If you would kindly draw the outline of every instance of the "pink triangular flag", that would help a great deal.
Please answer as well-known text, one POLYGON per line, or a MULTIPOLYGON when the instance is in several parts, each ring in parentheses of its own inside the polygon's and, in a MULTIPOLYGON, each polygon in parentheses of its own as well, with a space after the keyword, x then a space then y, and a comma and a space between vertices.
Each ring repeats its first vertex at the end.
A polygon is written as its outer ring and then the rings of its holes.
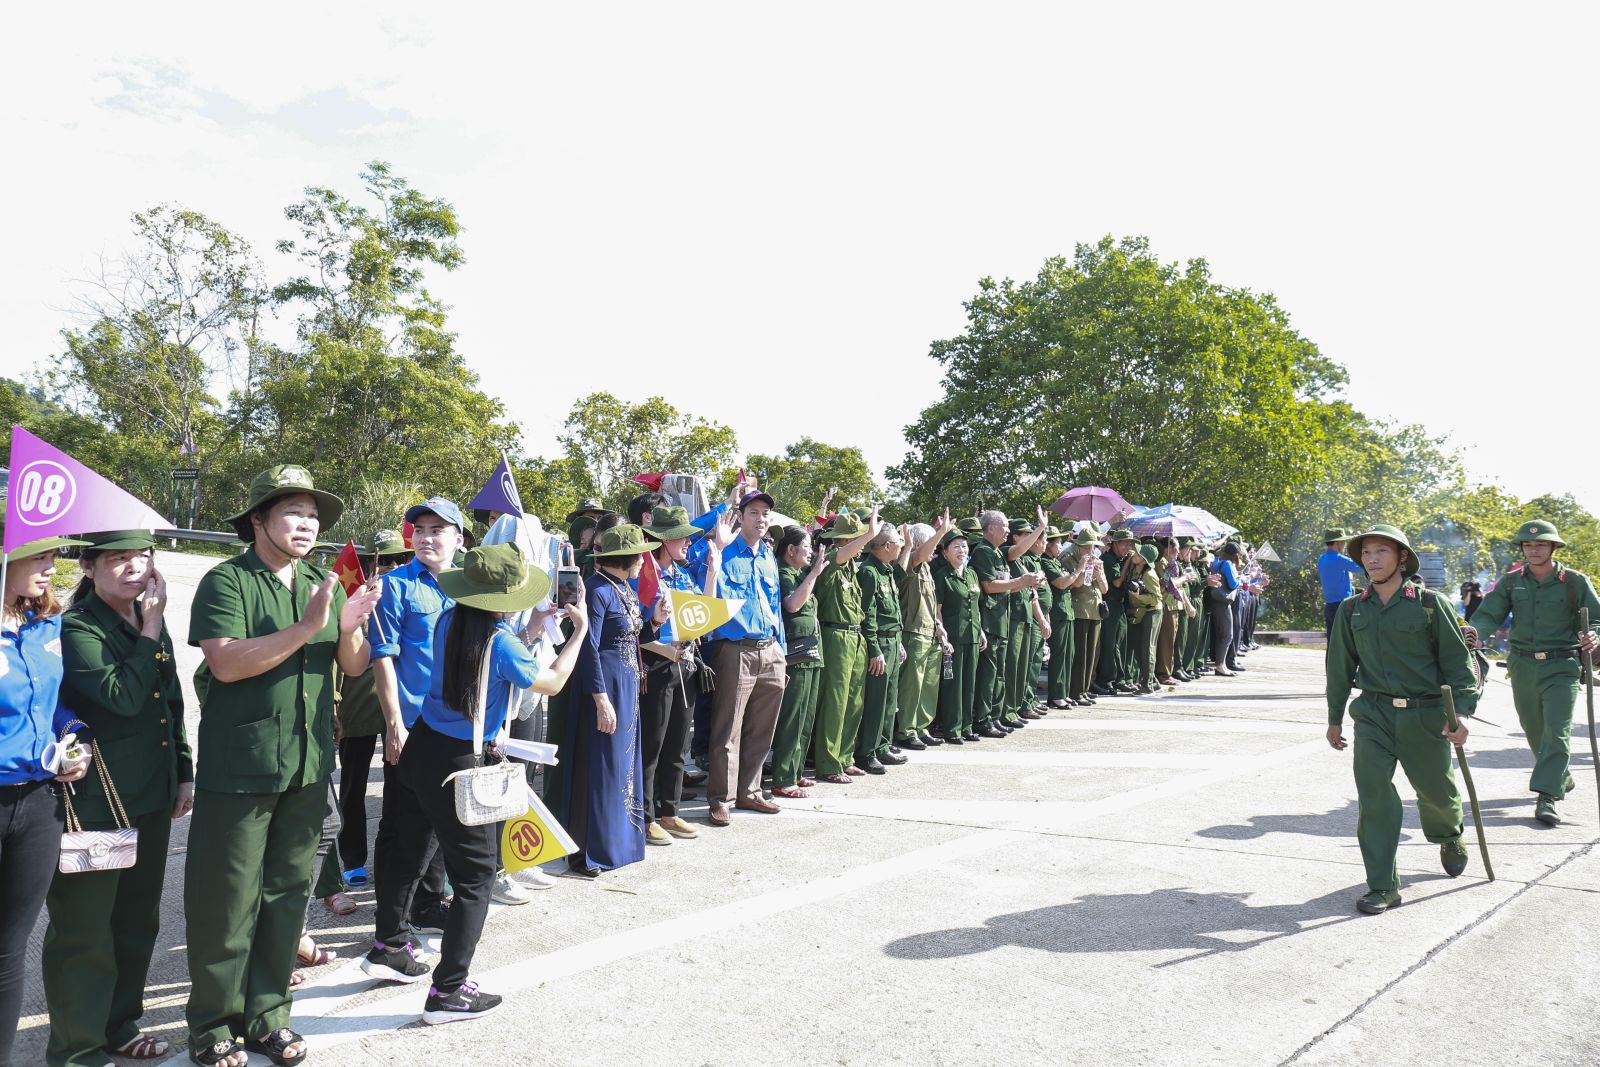
POLYGON ((47 537, 127 529, 173 529, 173 523, 118 486, 21 427, 12 426, 10 469, 5 517, 4 550, 7 554, 20 545, 47 537))

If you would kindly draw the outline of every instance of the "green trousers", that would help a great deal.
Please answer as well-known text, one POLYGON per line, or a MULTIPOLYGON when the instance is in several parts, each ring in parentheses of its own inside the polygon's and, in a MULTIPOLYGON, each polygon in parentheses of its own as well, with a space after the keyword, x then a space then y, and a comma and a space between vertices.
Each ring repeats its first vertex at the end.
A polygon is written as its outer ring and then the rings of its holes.
POLYGON ((273 794, 236 794, 197 789, 186 858, 184 895, 191 990, 186 1009, 190 1048, 202 1048, 237 1037, 256 1038, 289 1025, 292 1000, 289 985, 309 897, 313 862, 327 805, 327 783, 320 781, 273 794))
POLYGON ((1416 708, 1395 708, 1363 693, 1349 707, 1355 725, 1353 767, 1358 796, 1357 837, 1371 891, 1399 890, 1396 857, 1402 822, 1402 802, 1393 782, 1397 762, 1417 793, 1419 818, 1425 836, 1430 842, 1441 843, 1461 836, 1464 817, 1451 763, 1451 745, 1441 734, 1445 721, 1442 704, 1416 708))
POLYGON ((900 667, 899 684, 899 703, 894 736, 898 739, 905 739, 925 731, 932 725, 939 702, 942 651, 934 636, 909 633, 901 635, 906 652, 906 662, 900 667))
POLYGON ((1143 689, 1153 685, 1153 653, 1148 659, 1152 662, 1147 662, 1146 649, 1152 647, 1150 639, 1153 631, 1152 621, 1157 617, 1148 612, 1140 621, 1134 622, 1130 614, 1126 628, 1129 666, 1125 681, 1134 687, 1143 689))
POLYGON ((161 904, 172 821, 170 808, 132 818, 138 835, 137 862, 127 869, 55 876, 46 900, 49 918, 42 949, 42 975, 51 1021, 46 1057, 48 1067, 101 1067, 108 1062, 103 1048, 121 1046, 139 1035, 147 974, 159 932, 161 904))
POLYGON ((939 720, 946 737, 960 737, 974 729, 976 697, 980 657, 979 644, 955 644, 952 660, 952 678, 942 678, 942 657, 941 655, 939 698, 939 720))
POLYGON ((987 647, 980 653, 976 684, 976 697, 974 711, 974 725, 975 729, 999 720, 1005 712, 1005 666, 1007 654, 1007 639, 1004 633, 986 633, 987 647))
POLYGON ((1579 661, 1572 659, 1538 661, 1524 656, 1512 655, 1510 672, 1515 709, 1536 762, 1528 783, 1531 791, 1562 800, 1574 785, 1570 770, 1570 757, 1572 722, 1579 691, 1581 674, 1579 661))
POLYGON ((1074 652, 1074 619, 1053 615, 1051 621, 1052 632, 1048 644, 1051 655, 1046 666, 1047 688, 1047 699, 1051 701, 1063 700, 1073 696, 1070 692, 1074 652))
POLYGON ((1020 712, 1031 705, 1032 701, 1026 697, 1031 695, 1032 687, 1031 680, 1027 677, 1032 661, 1033 644, 1038 632, 1030 618, 1025 617, 1021 622, 1013 621, 1008 635, 1005 665, 1003 708, 1003 721, 1013 722, 1018 721, 1020 712))
POLYGON ((1095 683, 1103 689, 1110 689, 1121 683, 1121 679, 1127 639, 1127 628, 1126 613, 1122 604, 1114 600, 1107 600, 1108 612, 1102 623, 1100 634, 1099 657, 1095 673, 1095 683))
POLYGON ((772 744, 772 778, 774 787, 793 787, 801 775, 816 716, 824 668, 820 662, 788 665, 786 688, 772 744))
POLYGON ((814 732, 814 765, 819 776, 839 774, 850 764, 863 713, 866 654, 865 640, 859 632, 838 629, 824 625, 820 630, 824 664, 822 672, 814 732))
POLYGON ((1097 614, 1093 618, 1075 619, 1072 624, 1073 636, 1073 655, 1069 695, 1076 699, 1087 697, 1095 680, 1095 671, 1099 653, 1102 624, 1097 614))
POLYGON ((863 712, 854 750, 857 765, 886 752, 893 740, 898 694, 899 665, 895 662, 899 657, 897 653, 885 656, 885 669, 881 675, 866 674, 864 683, 863 712))
MULTIPOLYGON (((1032 707, 1038 703, 1037 694, 1037 681, 1040 675, 1046 671, 1046 658, 1045 654, 1048 642, 1041 629, 1036 629, 1033 634, 1032 653, 1029 660, 1028 679, 1028 698, 1025 706, 1032 707)), ((1048 687, 1048 678, 1046 674, 1046 684, 1048 687)))

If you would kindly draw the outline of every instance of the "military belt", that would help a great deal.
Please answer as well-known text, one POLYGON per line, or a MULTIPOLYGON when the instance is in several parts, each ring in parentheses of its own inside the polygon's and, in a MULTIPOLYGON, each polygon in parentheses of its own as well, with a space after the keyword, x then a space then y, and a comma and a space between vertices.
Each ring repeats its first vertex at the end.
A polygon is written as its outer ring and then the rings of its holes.
POLYGON ((861 629, 860 625, 828 622, 822 622, 820 625, 826 628, 836 630, 859 633, 861 629))
POLYGON ((1400 708, 1420 707, 1437 705, 1443 700, 1439 694, 1416 697, 1403 697, 1367 690, 1363 690, 1364 695, 1376 699, 1381 703, 1400 708))
POLYGON ((742 647, 756 648, 758 649, 767 647, 775 642, 773 637, 765 637, 763 638, 748 638, 731 640, 727 643, 742 647))
POLYGON ((1512 647, 1511 652, 1515 655, 1540 661, 1551 660, 1578 659, 1581 654, 1580 650, 1575 648, 1540 651, 1525 650, 1512 647))

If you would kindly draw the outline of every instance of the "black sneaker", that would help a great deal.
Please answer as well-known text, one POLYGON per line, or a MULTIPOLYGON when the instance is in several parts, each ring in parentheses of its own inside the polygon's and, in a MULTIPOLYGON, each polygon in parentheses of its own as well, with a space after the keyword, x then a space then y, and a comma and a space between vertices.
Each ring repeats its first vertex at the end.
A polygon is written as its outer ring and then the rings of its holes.
POLYGON ((412 930, 419 933, 443 934, 451 903, 442 900, 434 904, 412 913, 409 924, 412 930))
POLYGON ((414 946, 409 943, 397 948, 393 948, 381 942, 375 942, 372 949, 362 961, 361 968, 367 975, 382 980, 410 984, 426 978, 430 972, 430 968, 421 962, 414 946))
POLYGON ((430 988, 422 1018, 424 1024, 435 1025, 477 1019, 499 1006, 502 1001, 500 996, 479 991, 476 983, 468 981, 450 994, 442 994, 435 988, 430 988))

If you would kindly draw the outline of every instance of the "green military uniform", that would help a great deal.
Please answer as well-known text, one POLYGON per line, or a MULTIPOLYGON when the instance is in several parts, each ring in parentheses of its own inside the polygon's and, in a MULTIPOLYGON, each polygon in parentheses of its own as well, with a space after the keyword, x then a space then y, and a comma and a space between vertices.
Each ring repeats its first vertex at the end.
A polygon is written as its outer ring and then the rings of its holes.
MULTIPOLYGON (((1006 691, 1004 725, 1014 727, 1024 722, 1024 712, 1031 712, 1036 678, 1031 672, 1035 647, 1041 642, 1041 632, 1034 614, 1036 589, 1024 588, 1010 593, 1010 624, 1008 634, 1005 683, 1006 691)), ((1009 562, 1009 574, 1018 578, 1038 571, 1038 557, 1025 552, 1009 562)), ((1034 526, 1026 520, 1016 518, 1010 525, 1013 541, 1031 535, 1034 526)))
MULTIPOLYGON (((1591 620, 1600 620, 1600 604, 1590 578, 1555 561, 1552 573, 1542 581, 1533 577, 1526 568, 1502 578, 1485 596, 1470 624, 1480 636, 1494 633, 1510 614, 1510 674, 1516 711, 1535 761, 1528 788, 1540 796, 1536 817, 1552 826, 1560 821, 1554 807, 1574 786, 1570 768, 1571 727, 1581 679, 1581 662, 1578 650, 1579 610, 1588 608, 1591 620)), ((1547 541, 1559 548, 1564 544, 1552 523, 1539 520, 1522 524, 1517 541, 1547 541)))
POLYGON ((863 613, 862 630, 868 662, 881 657, 884 669, 881 674, 865 673, 862 720, 854 749, 858 767, 886 752, 893 738, 898 695, 901 620, 898 585, 893 565, 869 555, 861 563, 858 575, 863 613))
MULTIPOLYGON (((179 785, 194 781, 193 761, 184 726, 183 696, 170 637, 164 625, 158 638, 146 637, 91 589, 64 614, 61 633, 62 701, 88 729, 76 732, 94 741, 96 759, 110 778, 128 824, 138 830, 137 863, 126 869, 56 875, 46 900, 50 919, 43 946, 42 977, 52 1019, 45 1061, 53 1067, 106 1064, 105 1048, 118 1048, 138 1037, 148 968, 157 939, 170 833, 179 785)), ((111 830, 122 824, 104 790, 97 768, 92 768, 67 800, 84 830, 111 830)), ((154 541, 145 530, 90 535, 91 551, 110 552, 153 547, 154 541)), ((136 601, 134 610, 142 625, 144 611, 136 601)))
POLYGON ((901 741, 917 739, 932 726, 938 704, 942 655, 936 632, 936 591, 931 561, 908 571, 896 565, 902 625, 901 639, 906 653, 905 663, 900 667, 899 688, 899 706, 894 736, 901 741))
MULTIPOLYGON (((1459 874, 1467 859, 1461 844, 1462 810, 1451 763, 1451 744, 1440 734, 1446 723, 1439 687, 1451 685, 1458 713, 1470 717, 1477 704, 1476 676, 1452 606, 1436 594, 1407 581, 1384 603, 1370 587, 1341 605, 1332 627, 1326 661, 1326 689, 1329 725, 1341 726, 1352 685, 1363 691, 1348 707, 1355 724, 1353 767, 1359 803, 1357 833, 1370 891, 1360 902, 1361 910, 1377 912, 1399 903, 1396 855, 1401 830, 1402 804, 1392 780, 1398 762, 1418 794, 1418 813, 1426 839, 1440 845, 1447 872, 1459 874)), ((1351 541, 1352 555, 1358 558, 1364 537, 1385 537, 1410 550, 1403 533, 1381 524, 1351 541)), ((1410 552, 1403 571, 1407 579, 1417 572, 1416 554, 1410 552)))
MULTIPOLYGON (((994 726, 1005 714, 1005 687, 1008 637, 1011 627, 1011 599, 1009 594, 982 592, 980 606, 981 628, 988 642, 981 653, 976 681, 976 696, 974 712, 974 729, 978 731, 994 726)), ((1011 571, 1002 551, 981 538, 972 550, 969 565, 980 582, 1005 581, 1011 577, 1011 571)))
MULTIPOLYGON (((800 778, 816 715, 824 664, 817 614, 817 600, 814 593, 793 614, 785 607, 782 612, 789 659, 787 666, 787 683, 773 743, 772 775, 774 787, 794 787, 800 778)), ((781 600, 786 602, 803 582, 807 572, 786 563, 778 567, 781 600)))
POLYGON ((1128 609, 1127 637, 1132 675, 1130 681, 1142 693, 1156 692, 1154 665, 1155 651, 1163 612, 1160 580, 1155 568, 1158 553, 1153 545, 1140 545, 1137 551, 1144 563, 1129 580, 1125 592, 1128 609), (1131 588, 1136 581, 1138 588, 1131 588))
MULTIPOLYGON (((863 616, 862 592, 857 577, 860 557, 838 564, 835 553, 814 586, 824 663, 814 734, 814 762, 818 776, 838 775, 849 765, 863 712, 866 647, 861 631, 863 616)), ((831 540, 850 540, 860 536, 865 526, 852 515, 840 515, 824 537, 831 540)))
MULTIPOLYGON (((311 868, 321 834, 333 764, 333 686, 343 589, 336 583, 325 626, 278 665, 255 676, 231 682, 216 680, 204 663, 195 676, 201 707, 195 804, 186 859, 185 905, 191 990, 186 1010, 191 1048, 202 1049, 240 1037, 254 1040, 290 1025, 289 984, 310 890, 311 868)), ((303 559, 295 563, 292 589, 266 566, 254 547, 217 565, 200 580, 191 609, 190 644, 218 638, 249 639, 273 634, 300 622, 312 593, 328 573, 303 559)), ((316 491, 303 468, 279 465, 252 480, 250 507, 232 521, 246 540, 254 539, 248 515, 255 506, 280 496, 307 493, 317 498, 322 525, 332 526, 343 507, 338 498, 316 491)))
MULTIPOLYGON (((1046 556, 1041 559, 1041 568, 1046 577, 1046 585, 1041 587, 1041 598, 1049 590, 1049 616, 1051 627, 1049 643, 1050 656, 1047 667, 1047 700, 1060 705, 1072 697, 1070 689, 1074 655, 1074 589, 1057 587, 1056 582, 1070 579, 1077 574, 1077 562, 1074 554, 1069 549, 1056 556, 1046 556)), ((1050 535, 1052 542, 1066 537, 1065 531, 1052 529, 1050 535)))
POLYGON ((1124 563, 1109 545, 1122 541, 1132 541, 1132 536, 1125 531, 1117 530, 1107 536, 1108 548, 1100 559, 1108 588, 1103 598, 1106 609, 1100 636, 1100 653, 1096 673, 1096 692, 1109 695, 1125 684, 1128 635, 1126 590, 1118 585, 1124 574, 1124 563))
MULTIPOLYGON (((941 621, 951 648, 950 676, 942 678, 939 691, 940 723, 947 741, 960 741, 974 732, 982 629, 981 608, 982 594, 976 573, 969 564, 958 573, 941 552, 932 565, 941 621)), ((944 534, 941 545, 960 535, 959 530, 944 534)))
MULTIPOLYGON (((1086 703, 1091 701, 1103 630, 1101 612, 1104 602, 1096 581, 1086 578, 1070 590, 1073 614, 1073 663, 1068 695, 1075 701, 1086 703)), ((1076 570, 1086 572, 1088 564, 1078 550, 1085 547, 1091 550, 1102 543, 1092 530, 1084 528, 1072 542, 1073 563, 1076 570)))
POLYGON ((1210 657, 1212 600, 1208 593, 1207 576, 1214 558, 1210 551, 1201 552, 1195 563, 1196 575, 1191 587, 1195 592, 1195 602, 1197 609, 1197 617, 1191 656, 1195 673, 1203 672, 1210 657))

